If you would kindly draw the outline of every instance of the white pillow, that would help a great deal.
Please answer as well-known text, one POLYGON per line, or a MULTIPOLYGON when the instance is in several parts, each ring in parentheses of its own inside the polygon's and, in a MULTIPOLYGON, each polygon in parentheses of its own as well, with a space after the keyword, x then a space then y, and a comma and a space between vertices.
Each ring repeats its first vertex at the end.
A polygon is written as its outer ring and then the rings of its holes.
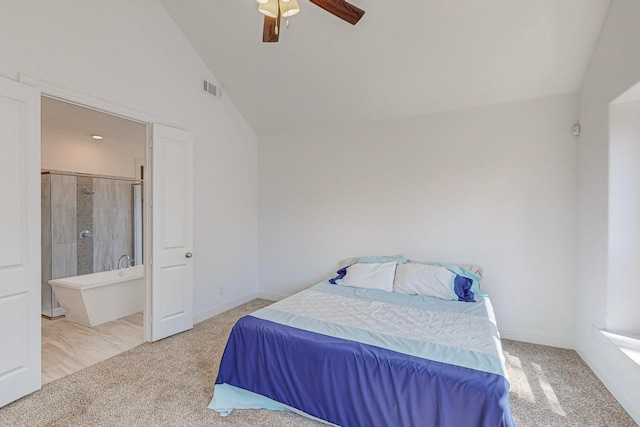
POLYGON ((382 290, 392 292, 396 267, 398 265, 396 261, 384 263, 357 263, 348 267, 345 277, 343 279, 336 281, 339 285, 382 290))
POLYGON ((441 299, 458 301, 458 297, 454 291, 453 285, 455 276, 454 273, 442 267, 415 263, 408 263, 397 265, 395 280, 393 286, 393 292, 415 295, 424 295, 441 299))

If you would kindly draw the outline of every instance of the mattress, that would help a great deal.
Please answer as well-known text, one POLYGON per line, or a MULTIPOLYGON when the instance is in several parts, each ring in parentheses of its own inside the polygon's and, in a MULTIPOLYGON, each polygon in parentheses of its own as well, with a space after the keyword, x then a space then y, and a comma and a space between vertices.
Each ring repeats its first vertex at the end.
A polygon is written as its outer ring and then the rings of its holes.
POLYGON ((434 298, 322 283, 239 319, 232 331, 222 358, 210 408, 226 416, 234 409, 261 408, 292 411, 331 424, 345 426, 513 426, 505 364, 491 302, 487 296, 478 296, 475 303, 442 300, 434 298))

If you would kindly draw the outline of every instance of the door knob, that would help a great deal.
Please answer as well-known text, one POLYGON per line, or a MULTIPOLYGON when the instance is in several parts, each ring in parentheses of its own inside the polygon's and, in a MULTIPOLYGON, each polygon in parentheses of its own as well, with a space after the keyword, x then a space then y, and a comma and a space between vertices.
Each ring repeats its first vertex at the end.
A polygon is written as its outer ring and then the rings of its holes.
POLYGON ((190 258, 194 255, 190 252, 187 252, 185 255, 186 258, 190 258))

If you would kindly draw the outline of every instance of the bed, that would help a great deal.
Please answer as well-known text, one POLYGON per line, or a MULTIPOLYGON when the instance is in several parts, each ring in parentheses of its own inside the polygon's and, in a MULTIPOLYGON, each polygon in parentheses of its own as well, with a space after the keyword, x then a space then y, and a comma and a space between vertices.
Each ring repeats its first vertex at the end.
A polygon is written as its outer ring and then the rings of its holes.
MULTIPOLYGON (((488 297, 470 284, 466 291, 473 291, 470 301, 461 301, 459 280, 468 270, 448 268, 451 293, 458 301, 429 296, 430 292, 402 292, 395 269, 401 268, 396 259, 392 288, 388 289, 388 275, 383 289, 376 286, 348 286, 344 269, 330 282, 326 281, 239 319, 231 333, 221 361, 210 408, 225 416, 235 409, 265 408, 275 410, 290 410, 328 424, 344 426, 513 426, 509 397, 509 384, 492 306, 488 297)), ((365 284, 374 283, 376 278, 365 277, 365 284)))

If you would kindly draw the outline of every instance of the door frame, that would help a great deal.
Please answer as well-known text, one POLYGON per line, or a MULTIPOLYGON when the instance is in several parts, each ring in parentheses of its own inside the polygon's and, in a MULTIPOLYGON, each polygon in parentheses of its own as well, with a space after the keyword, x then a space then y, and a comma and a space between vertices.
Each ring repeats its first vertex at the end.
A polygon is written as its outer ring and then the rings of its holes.
MULTIPOLYGON (((74 104, 83 107, 113 115, 132 121, 138 122, 145 125, 147 129, 147 137, 145 151, 145 160, 147 164, 144 170, 144 182, 147 189, 152 188, 150 163, 151 155, 151 123, 163 123, 173 127, 184 128, 178 125, 169 124, 155 116, 146 112, 134 109, 97 97, 87 94, 22 73, 19 73, 19 83, 39 89, 43 96, 74 104)), ((151 330, 152 290, 153 284, 151 279, 150 258, 152 247, 151 241, 152 223, 150 197, 144 197, 143 213, 143 259, 146 289, 145 305, 143 316, 144 341, 148 342, 152 340, 151 330)))

